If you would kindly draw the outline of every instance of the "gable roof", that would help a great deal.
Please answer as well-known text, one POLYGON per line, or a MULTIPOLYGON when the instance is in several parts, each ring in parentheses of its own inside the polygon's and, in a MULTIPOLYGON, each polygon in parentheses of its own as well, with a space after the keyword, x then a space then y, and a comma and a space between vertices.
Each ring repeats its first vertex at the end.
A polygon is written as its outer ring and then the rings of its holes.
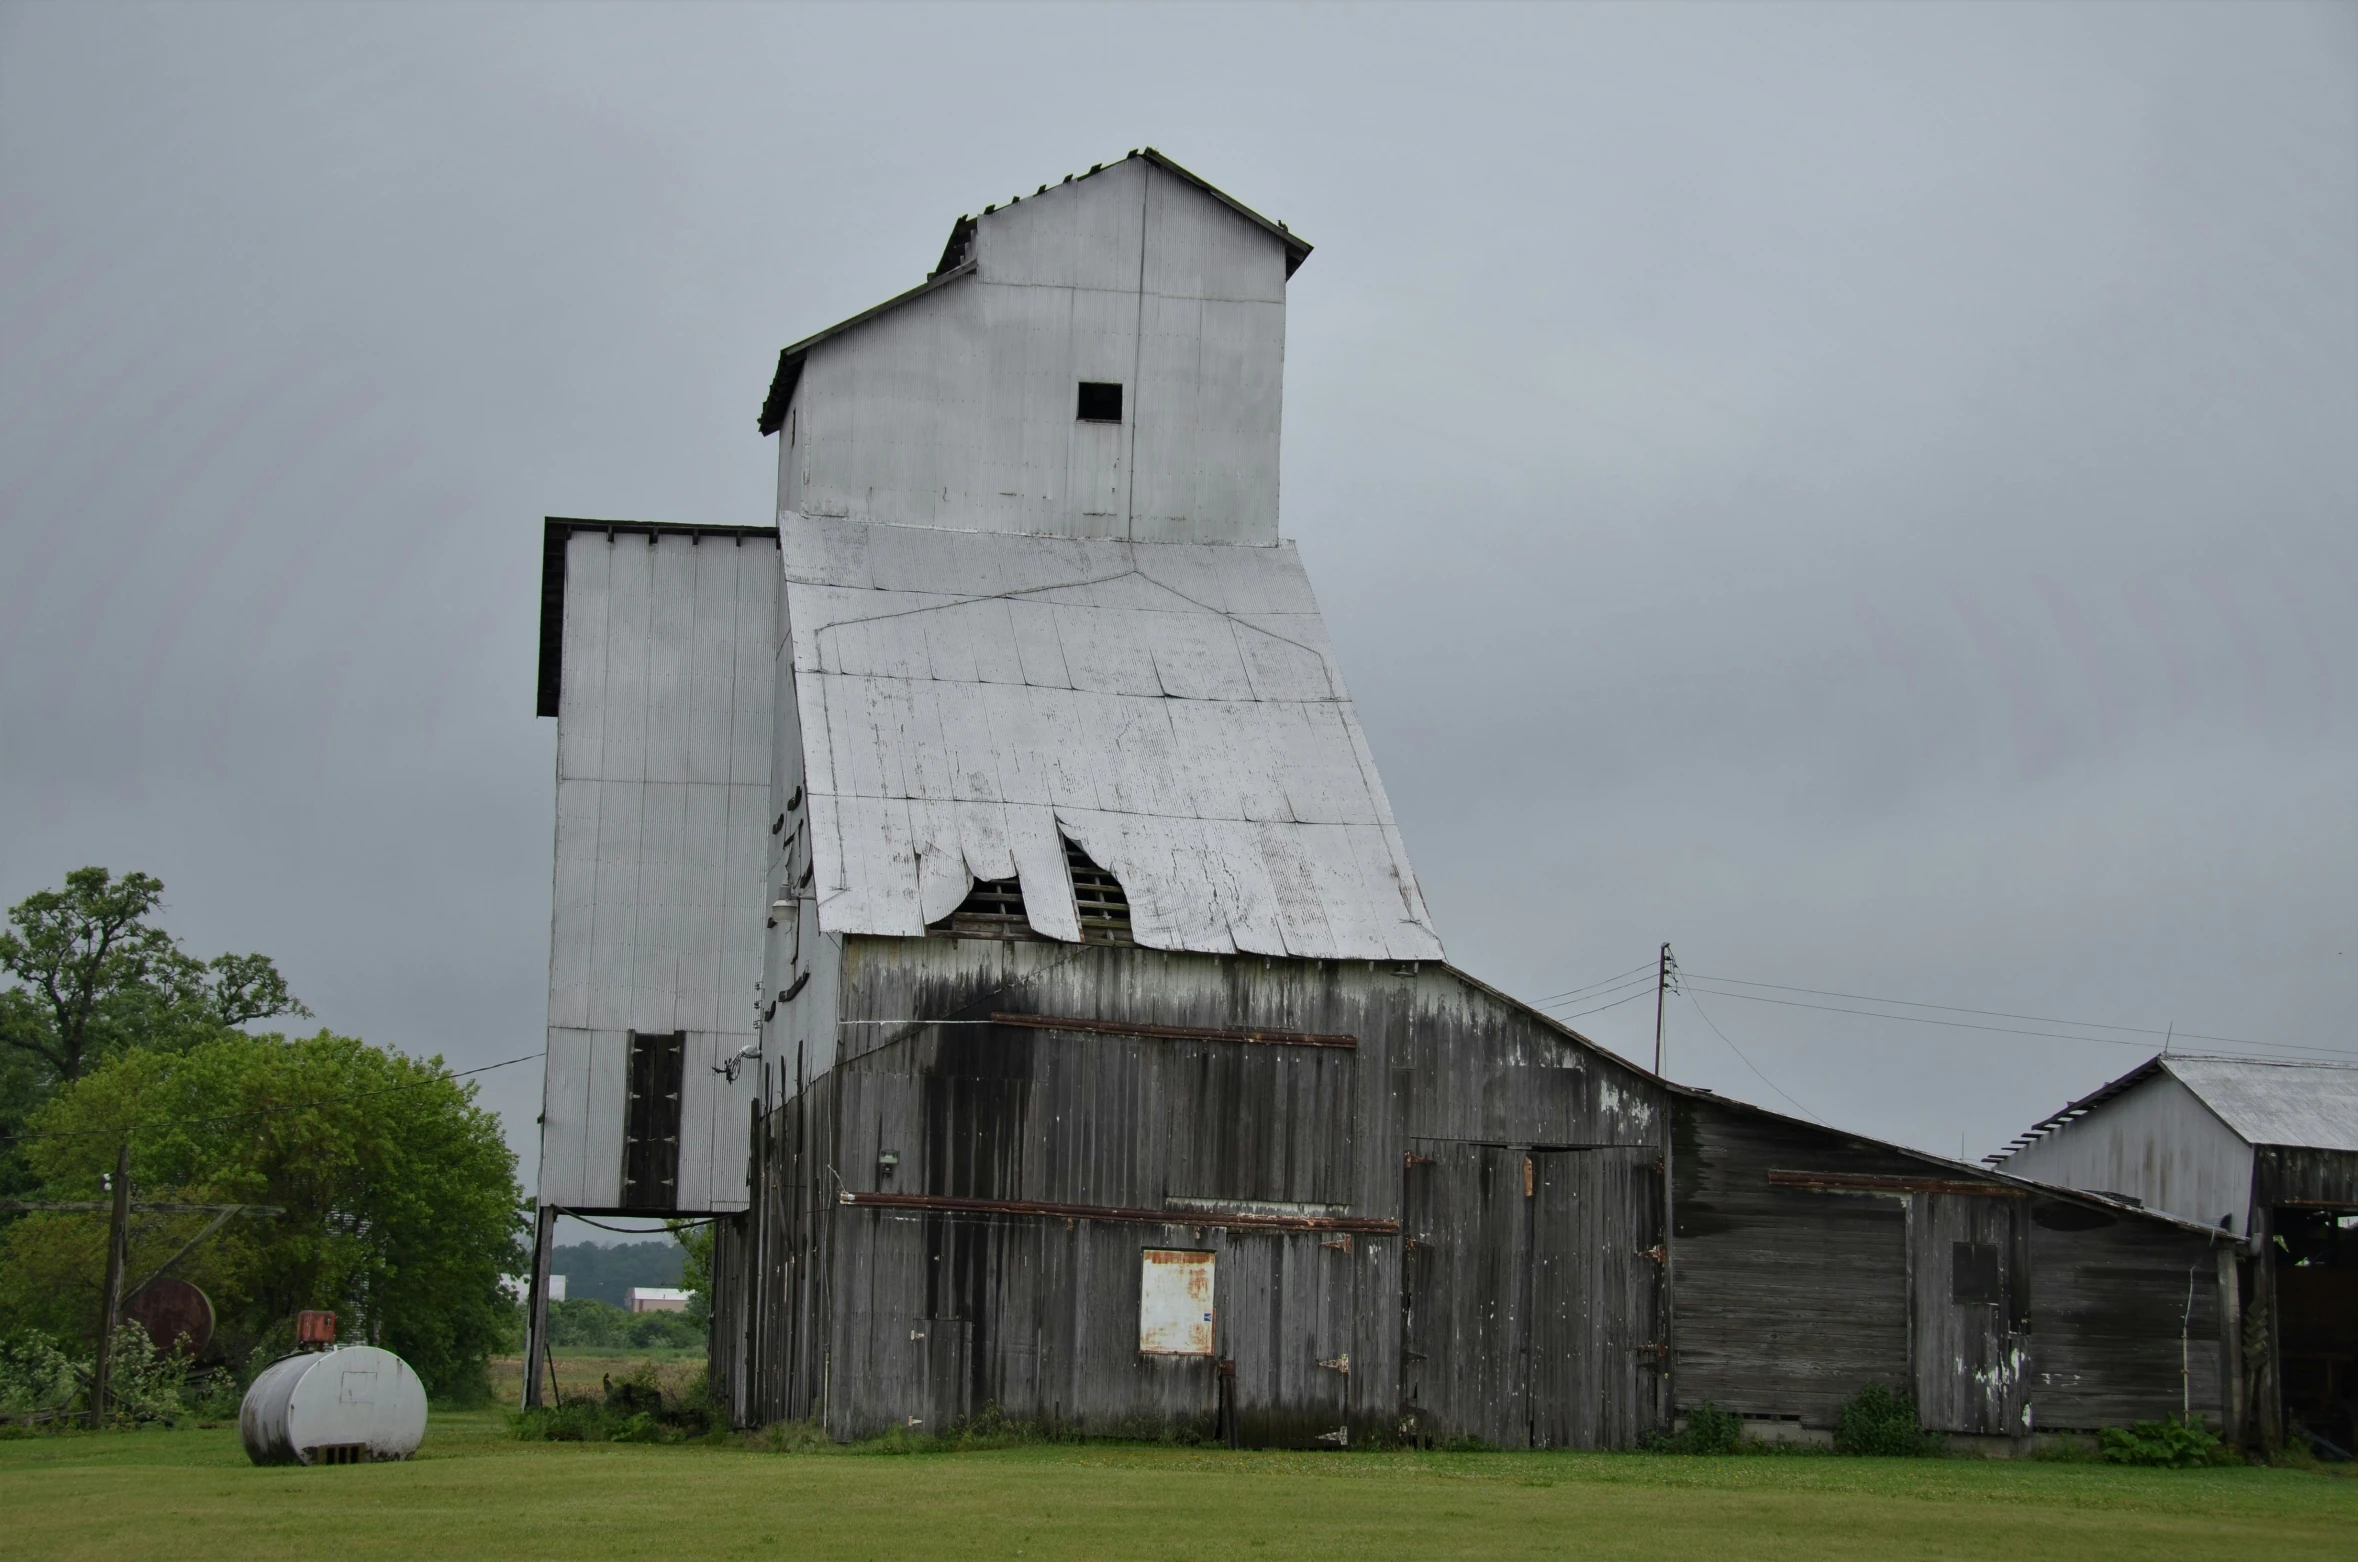
POLYGON ((1069 839, 1122 882, 1137 943, 1155 949, 1327 958, 1432 960, 1443 954, 1301 565, 1291 546, 1138 543, 898 526, 786 513, 781 518, 789 629, 822 930, 913 937, 955 909, 975 882, 1020 878, 1031 928, 1049 939, 1079 940, 1062 841, 1069 839))
POLYGON ((1674 1100, 1776 1123, 1858 1150, 1873 1151, 1912 1161, 1926 1168, 1922 1178, 1845 1178, 1837 1172, 1819 1184, 1827 1191, 1880 1192, 1919 1191, 2020 1194, 2087 1206, 2200 1235, 2213 1242, 2234 1240, 2230 1234, 2200 1222, 2130 1202, 2112 1194, 2047 1184, 1985 1166, 1973 1165, 1820 1121, 1804 1119, 1714 1091, 1675 1082, 1608 1047, 1544 1011, 1511 996, 1456 967, 1444 965, 1453 977, 1491 999, 1520 1011, 1589 1054, 1605 1058, 1650 1080, 1674 1100))
MULTIPOLYGON (((973 273, 972 245, 979 219, 964 214, 955 221, 939 262, 922 284, 783 348, 756 425, 763 437, 778 432, 808 352, 817 345, 973 273)), ((1190 185, 1275 238, 1285 249, 1285 274, 1289 280, 1314 247, 1280 222, 1267 218, 1149 146, 1131 151, 1121 162, 1142 159, 1190 185)), ((1119 164, 1098 164, 1082 175, 1066 175, 1062 185, 1081 181, 1119 164)), ((986 205, 985 216, 1000 208, 986 205)), ((1052 186, 1042 185, 1037 193, 1045 193, 1052 186)))
POLYGON ((2156 1061, 2184 1084, 2241 1137, 2253 1144, 2358 1152, 2358 1066, 2203 1055, 2173 1055, 2156 1061))
POLYGON ((2358 1065, 2202 1054, 2160 1054, 2040 1120, 1985 1162, 1996 1166, 2032 1143, 2095 1112, 2111 1100, 2163 1073, 2177 1079, 2245 1143, 2358 1152, 2358 1065))

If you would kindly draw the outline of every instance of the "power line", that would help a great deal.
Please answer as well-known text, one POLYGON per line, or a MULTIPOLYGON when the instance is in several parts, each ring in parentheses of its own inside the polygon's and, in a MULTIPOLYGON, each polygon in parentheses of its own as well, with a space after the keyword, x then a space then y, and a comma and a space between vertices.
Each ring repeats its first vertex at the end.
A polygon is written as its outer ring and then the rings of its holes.
POLYGON ((1641 975, 1627 980, 1593 989, 1578 997, 1548 1000, 1532 1006, 1545 1009, 1576 1005, 1593 1001, 1628 988, 1637 988, 1651 992, 1655 982, 1655 972, 1649 970, 1641 975))
MULTIPOLYGON (((2110 1030, 2162 1038, 2171 1032, 2102 1022, 2086 1022, 2056 1017, 1889 998, 1787 985, 1701 975, 1700 979, 1740 987, 1761 987, 1775 991, 1792 992, 1913 1008, 1920 1008, 2090 1029, 2110 1030)), ((2189 1032, 2189 1037, 2232 1045, 2267 1046, 2277 1044, 2189 1032)))
POLYGON ((1592 990, 1613 987, 1632 976, 1652 973, 1656 967, 1651 961, 1643 965, 1607 978, 1537 1000, 1534 1006, 1541 1006, 1576 997, 1592 990))
POLYGON ((1550 1017, 1563 1023, 1614 1008, 1649 995, 1654 991, 1650 984, 1620 998, 1593 1008, 1582 1010, 1574 1014, 1550 1017))
POLYGON ((16 1143, 30 1140, 76 1137, 110 1137, 165 1128, 228 1123, 429 1086, 544 1058, 546 1049, 542 1051, 467 1070, 440 1072, 420 1080, 237 1113, 144 1122, 99 1129, 36 1131, 0 1136, 0 1143, 16 1143))
MULTIPOLYGON (((1719 986, 1701 989, 1713 995, 1753 1002, 1947 1028, 2114 1045, 2148 1050, 2152 1043, 2120 1037, 2094 1036, 2059 1031, 2033 1030, 1851 1008, 1768 997, 1760 994, 1732 991, 1719 986)), ((2357 1056, 2344 1049, 2299 1046, 2295 1044, 2245 1041, 2234 1044, 2250 1047, 2344 1057, 2357 1056)), ((2229 1042, 2232 1038, 2203 1038, 2229 1042)), ((2058 1024, 2075 1024, 2071 1021, 2053 1021, 2058 1024)), ((1990 1011, 1960 1011, 1994 1013, 1990 1011)), ((2130 1027, 2110 1027, 2126 1030, 2130 1027)))
POLYGON ((1682 989, 1682 994, 1688 998, 1698 1014, 1712 1030, 1760 1081, 1804 1115, 1828 1127, 1832 1125, 1791 1096, 1771 1080, 1732 1042, 1703 1009, 1691 991, 1682 989))

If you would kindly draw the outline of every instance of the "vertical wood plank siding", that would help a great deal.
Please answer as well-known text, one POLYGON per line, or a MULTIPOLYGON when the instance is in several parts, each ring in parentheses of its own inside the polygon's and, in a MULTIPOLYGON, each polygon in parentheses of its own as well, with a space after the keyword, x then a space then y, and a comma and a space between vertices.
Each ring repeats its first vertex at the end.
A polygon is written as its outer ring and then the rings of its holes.
POLYGON ((2191 1231, 2059 1200, 2035 1199, 2028 1210, 2031 1271, 2032 1351, 2026 1391, 2039 1430, 2089 1429, 2178 1414, 2184 1397, 2196 1414, 2223 1417, 2222 1322, 2216 1250, 2191 1231))
POLYGON ((2219 1414, 2221 1306, 2210 1266, 2185 1316, 2186 1265, 2216 1265, 2202 1232, 1993 1184, 1902 1150, 1711 1099, 1680 1097, 1672 1136, 1662 1086, 1443 967, 1239 958, 994 940, 852 938, 844 942, 838 1063, 757 1123, 752 1211, 720 1235, 714 1369, 743 1424, 816 1418, 838 1439, 912 1425, 939 1431, 991 1408, 1096 1434, 1217 1433, 1220 1359, 1233 1361, 1238 1436, 1256 1446, 1472 1437, 1503 1446, 1626 1447, 1696 1402, 1830 1427, 1840 1404, 1870 1381, 1918 1394, 1928 1423, 1967 1433, 2019 1431, 2025 1402, 2041 1427, 2109 1423, 2175 1409, 2183 1385, 2198 1413, 2219 1414), (1149 1356, 1137 1350, 1140 1252, 1167 1246, 1214 1255, 1215 1357, 1149 1356), (992 1014, 1069 1016, 1151 1026, 1282 1030, 1355 1037, 1352 1048, 1049 1029, 993 1022, 992 1014), (1171 1222, 844 1204, 845 1192, 1169 1211, 1171 1222), (1997 1247, 2002 1303, 1956 1300, 1955 1243, 1997 1247), (1227 1213, 1396 1221, 1391 1232, 1244 1229, 1220 1224, 1227 1213), (1870 1192, 1771 1184, 1771 1170, 1867 1178, 1870 1192), (2093 1214, 2113 1222, 2066 1233, 2055 1224, 2093 1214), (1663 1231, 1667 1165, 1675 1227, 1663 1231))
POLYGON ((1675 1154, 1676 1389, 1681 1408, 1709 1401, 1750 1416, 1797 1418, 1806 1426, 1833 1427, 1841 1403, 1871 1382, 1913 1394, 1927 1428, 1981 1436, 2097 1427, 2179 1412, 2182 1395, 2196 1414, 2226 1421, 2221 1368, 2224 1346, 2218 1248, 2205 1234, 2173 1223, 1991 1182, 1991 1197, 1895 1186, 1956 1177, 1892 1147, 1776 1118, 1735 1104, 1687 1099, 1678 1104, 1675 1154), (1996 1247, 2002 1303, 1957 1301, 1954 1246, 1961 1241, 1996 1247), (1893 1182, 1892 1192, 1828 1192, 1769 1183, 1769 1171, 1816 1171, 1893 1182))
POLYGON ((1707 1402, 1754 1417, 1798 1416, 1806 1426, 1831 1427, 1840 1404, 1870 1382, 1904 1392, 1911 1390, 1905 1196, 1824 1193, 1770 1186, 1766 1174, 1778 1168, 1906 1175, 1923 1172, 1922 1163, 1842 1136, 1708 1102, 1679 1103, 1675 1152, 1676 1384, 1681 1408, 1707 1402))

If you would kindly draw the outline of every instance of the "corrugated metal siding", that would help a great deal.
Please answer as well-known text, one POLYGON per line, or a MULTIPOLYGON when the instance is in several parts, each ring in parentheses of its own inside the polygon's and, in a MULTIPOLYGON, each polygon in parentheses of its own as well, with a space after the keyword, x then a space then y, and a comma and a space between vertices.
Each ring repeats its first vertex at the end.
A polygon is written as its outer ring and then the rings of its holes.
POLYGON ((1054 940, 1080 937, 1065 861, 1066 836, 1123 883, 1136 942, 1151 948, 1356 959, 1437 959, 1442 952, 1298 559, 1291 548, 1143 545, 887 527, 791 515, 782 518, 793 656, 823 930, 916 937, 962 902, 975 881, 1019 878, 1033 929, 1054 940))
POLYGON ((1139 158, 978 218, 970 274, 810 348, 794 393, 793 448, 781 476, 780 508, 887 523, 1140 540, 1276 542, 1287 244, 1168 170, 1139 158), (1076 420, 1076 387, 1084 379, 1125 385, 1125 422, 1106 426, 1076 420))
POLYGON ((2169 1056, 2161 1065, 2190 1089, 2248 1143, 2358 1153, 2358 1066, 2198 1056, 2169 1056))
POLYGON ((549 1016, 551 1060, 544 1092, 542 1198, 579 1208, 610 1208, 619 1196, 621 1093, 610 1081, 629 1031, 691 1033, 680 1189, 682 1211, 743 1208, 744 1119, 757 1079, 716 1080, 710 1065, 754 1040, 754 983, 760 977, 779 555, 769 539, 639 532, 620 525, 613 533, 577 529, 566 539, 549 1016))
POLYGON ((2237 1234, 2246 1234, 2252 1191, 2252 1150, 2185 1083, 2159 1072, 2099 1105, 2086 1115, 2056 1127, 2004 1160, 2005 1173, 2057 1186, 2128 1195, 2150 1208, 2210 1226, 2229 1219, 2237 1234))

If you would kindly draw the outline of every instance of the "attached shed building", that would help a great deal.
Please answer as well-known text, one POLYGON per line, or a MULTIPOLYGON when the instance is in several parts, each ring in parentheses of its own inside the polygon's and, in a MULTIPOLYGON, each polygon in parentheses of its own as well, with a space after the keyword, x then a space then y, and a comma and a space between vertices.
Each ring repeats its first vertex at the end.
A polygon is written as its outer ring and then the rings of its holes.
POLYGON ((2241 1289, 2247 1300, 2240 1398, 2252 1417, 2244 1435, 2272 1443, 2292 1420, 2344 1450, 2358 1448, 2358 1189, 2358 1065, 2166 1053, 2041 1120, 1991 1162, 2008 1173, 2045 1184, 2102 1191, 2114 1199, 2214 1227, 2239 1239, 2241 1289))
POLYGON ((813 1419, 840 1438, 1001 1413, 1083 1428, 1301 1445, 1473 1437, 1504 1446, 1630 1446, 1705 1398, 1811 1435, 1868 1382, 1912 1391, 1936 1428, 1993 1439, 2185 1409, 2224 1419, 2234 1312, 2209 1229, 1789 1120, 1668 1084, 1448 965, 1298 554, 1277 532, 1286 285, 1310 246, 1151 151, 960 221, 924 285, 784 350, 759 425, 780 441, 774 528, 548 522, 540 706, 559 721, 559 802, 542 1237, 559 1209, 699 1214, 718 1219, 712 1369, 740 1424, 813 1419))

